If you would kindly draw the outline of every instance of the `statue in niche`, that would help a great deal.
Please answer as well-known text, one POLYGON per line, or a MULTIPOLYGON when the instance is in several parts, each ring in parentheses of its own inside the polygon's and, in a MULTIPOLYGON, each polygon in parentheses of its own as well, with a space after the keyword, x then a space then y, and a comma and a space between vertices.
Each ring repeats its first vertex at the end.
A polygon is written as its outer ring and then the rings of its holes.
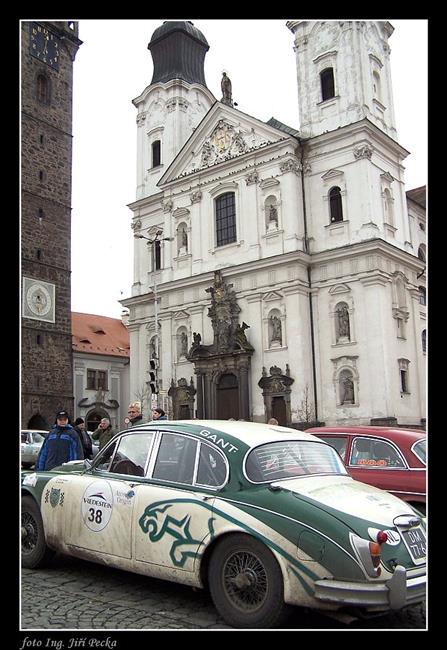
POLYGON ((153 359, 157 359, 156 345, 156 341, 155 337, 151 339, 150 346, 150 358, 153 359))
POLYGON ((187 355, 188 347, 188 340, 186 332, 182 331, 180 335, 180 357, 186 356, 187 355))
POLYGON ((352 380, 349 376, 345 376, 342 381, 343 396, 341 402, 343 404, 354 404, 354 384, 352 380))
POLYGON ((278 223, 278 219, 277 210, 275 206, 273 205, 270 206, 269 215, 269 223, 271 224, 273 223, 277 225, 278 223))
POLYGON ((270 318, 271 328, 271 343, 276 342, 282 345, 282 328, 281 321, 279 317, 275 315, 270 318))
POLYGON ((347 305, 343 303, 337 310, 338 335, 338 338, 345 338, 350 339, 350 332, 349 313, 347 305))
POLYGON ((237 325, 234 332, 234 339, 241 345, 242 349, 249 350, 253 350, 253 348, 247 339, 245 334, 245 330, 251 327, 244 322, 243 321, 242 325, 238 324, 237 325))
POLYGON ((180 251, 182 249, 183 249, 187 250, 188 246, 188 236, 185 228, 182 228, 179 232, 180 251))

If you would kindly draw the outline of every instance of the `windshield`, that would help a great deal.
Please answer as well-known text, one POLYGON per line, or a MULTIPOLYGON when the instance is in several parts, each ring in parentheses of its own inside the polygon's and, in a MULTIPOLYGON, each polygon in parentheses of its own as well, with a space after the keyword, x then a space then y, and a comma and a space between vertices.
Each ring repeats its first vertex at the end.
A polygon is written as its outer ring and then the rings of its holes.
POLYGON ((422 463, 426 464, 426 439, 421 439, 413 445, 413 451, 422 463))
POLYGON ((247 476, 250 480, 257 483, 320 474, 335 474, 346 475, 347 472, 339 455, 332 447, 324 443, 304 440, 285 440, 287 441, 268 443, 257 447, 250 452, 247 458, 245 467, 247 476))

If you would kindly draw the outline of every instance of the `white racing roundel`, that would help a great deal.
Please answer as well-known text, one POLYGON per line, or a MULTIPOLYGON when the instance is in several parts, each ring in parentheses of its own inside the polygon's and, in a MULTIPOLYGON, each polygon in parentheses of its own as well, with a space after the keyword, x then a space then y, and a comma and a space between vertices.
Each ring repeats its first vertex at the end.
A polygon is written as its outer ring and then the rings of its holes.
POLYGON ((85 491, 82 500, 82 516, 84 524, 92 531, 97 532, 105 528, 109 522, 113 511, 113 496, 111 488, 108 482, 102 480, 98 480, 90 484, 85 491))

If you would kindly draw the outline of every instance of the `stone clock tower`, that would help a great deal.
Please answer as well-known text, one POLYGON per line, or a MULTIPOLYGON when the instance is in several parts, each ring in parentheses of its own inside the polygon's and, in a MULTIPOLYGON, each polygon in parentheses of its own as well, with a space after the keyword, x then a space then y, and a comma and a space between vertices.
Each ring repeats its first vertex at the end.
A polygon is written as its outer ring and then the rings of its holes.
POLYGON ((56 411, 62 407, 73 413, 73 388, 71 322, 71 186, 72 164, 72 97, 73 63, 81 42, 78 37, 78 23, 36 21, 22 22, 21 37, 21 280, 22 286, 21 363, 22 404, 21 423, 23 428, 45 428, 53 424, 56 411))

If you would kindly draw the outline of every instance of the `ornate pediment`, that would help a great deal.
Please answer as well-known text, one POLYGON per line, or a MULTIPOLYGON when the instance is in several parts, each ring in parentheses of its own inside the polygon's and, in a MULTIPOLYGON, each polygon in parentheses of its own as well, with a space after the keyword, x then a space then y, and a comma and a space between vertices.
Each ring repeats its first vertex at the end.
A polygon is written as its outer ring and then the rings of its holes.
POLYGON ((339 294, 348 293, 352 290, 350 288, 347 284, 341 283, 343 284, 338 284, 334 286, 329 289, 329 294, 335 295, 339 294))
POLYGON ((342 177, 344 174, 344 172, 340 170, 334 169, 330 170, 321 176, 322 180, 327 181, 331 181, 336 178, 342 177))

